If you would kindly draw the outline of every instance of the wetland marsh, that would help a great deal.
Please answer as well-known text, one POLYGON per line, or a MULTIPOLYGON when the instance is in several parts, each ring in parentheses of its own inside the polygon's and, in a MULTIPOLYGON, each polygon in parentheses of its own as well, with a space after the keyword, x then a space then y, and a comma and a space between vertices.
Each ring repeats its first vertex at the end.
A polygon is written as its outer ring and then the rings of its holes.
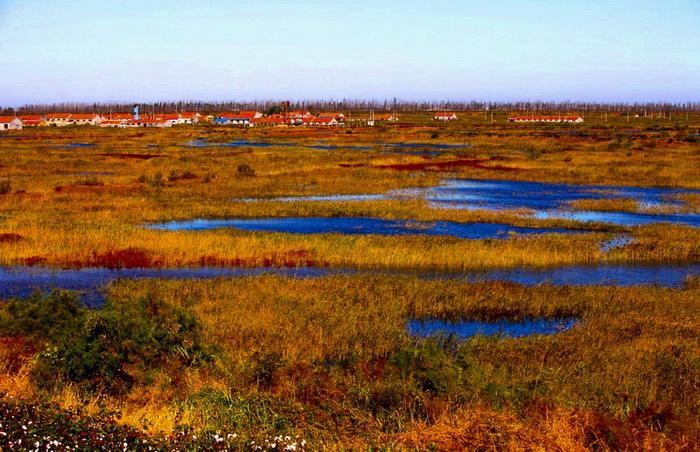
POLYGON ((698 445, 700 336, 700 147, 688 138, 688 124, 648 124, 632 135, 621 116, 610 124, 581 125, 569 133, 560 125, 526 126, 484 123, 478 114, 464 118, 455 124, 326 129, 263 128, 240 129, 202 125, 157 129, 37 128, 5 135, 0 142, 0 181, 8 188, 0 196, 0 346, 0 413, 25 410, 66 419, 112 418, 119 427, 149 440, 185 431, 188 444, 207 449, 220 434, 229 448, 250 448, 251 442, 288 437, 311 448, 453 449, 469 436, 498 450, 516 445, 566 450, 569 446, 606 449, 693 448, 698 445))

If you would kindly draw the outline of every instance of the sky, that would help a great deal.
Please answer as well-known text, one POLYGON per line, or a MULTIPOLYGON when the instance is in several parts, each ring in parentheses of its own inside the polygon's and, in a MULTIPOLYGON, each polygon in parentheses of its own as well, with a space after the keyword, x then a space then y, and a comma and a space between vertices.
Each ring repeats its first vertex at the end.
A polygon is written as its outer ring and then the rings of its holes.
POLYGON ((0 105, 19 106, 28 103, 184 100, 338 99, 471 100, 501 101, 520 100, 565 100, 601 102, 700 101, 700 0, 491 0, 382 0, 341 2, 325 0, 212 1, 156 0, 0 0, 0 105))

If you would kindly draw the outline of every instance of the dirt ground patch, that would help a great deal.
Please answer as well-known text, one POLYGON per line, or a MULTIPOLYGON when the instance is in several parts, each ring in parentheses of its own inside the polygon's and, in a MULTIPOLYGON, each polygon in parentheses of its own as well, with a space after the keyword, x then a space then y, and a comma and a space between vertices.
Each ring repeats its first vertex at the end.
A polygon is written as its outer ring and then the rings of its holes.
POLYGON ((15 243, 20 241, 24 239, 22 235, 14 233, 0 233, 0 244, 5 243, 15 243))

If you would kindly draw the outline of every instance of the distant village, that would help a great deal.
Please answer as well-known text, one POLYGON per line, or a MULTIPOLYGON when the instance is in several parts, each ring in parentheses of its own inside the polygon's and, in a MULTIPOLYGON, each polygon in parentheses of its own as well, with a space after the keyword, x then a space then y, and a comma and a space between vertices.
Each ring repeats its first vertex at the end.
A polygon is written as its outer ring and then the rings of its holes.
MULTIPOLYGON (((161 128, 202 123, 209 123, 221 126, 251 127, 282 126, 335 127, 347 125, 360 125, 373 126, 384 123, 395 123, 400 121, 396 114, 375 114, 371 112, 367 117, 348 117, 340 112, 321 112, 313 115, 310 111, 291 111, 266 115, 259 111, 246 111, 212 114, 201 114, 197 112, 188 112, 140 115, 137 106, 132 113, 87 114, 83 113, 50 113, 39 115, 0 116, 0 131, 19 130, 29 127, 48 127, 91 126, 105 128, 125 128, 154 127, 161 128)), ((508 117, 508 121, 518 123, 526 122, 561 123, 579 123, 585 120, 579 116, 545 115, 521 115, 508 117)), ((446 122, 459 120, 455 112, 439 111, 434 113, 432 120, 446 122)))

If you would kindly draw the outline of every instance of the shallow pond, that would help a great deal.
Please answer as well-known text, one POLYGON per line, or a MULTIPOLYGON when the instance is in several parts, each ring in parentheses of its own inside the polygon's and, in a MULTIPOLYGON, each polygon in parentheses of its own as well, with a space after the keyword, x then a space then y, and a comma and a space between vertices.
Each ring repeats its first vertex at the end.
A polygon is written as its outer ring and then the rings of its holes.
POLYGON ((613 264, 593 266, 582 265, 547 268, 525 268, 456 272, 418 271, 395 269, 364 269, 317 267, 283 268, 274 267, 238 268, 205 267, 187 268, 137 269, 112 269, 102 268, 60 269, 44 267, 0 267, 0 299, 29 296, 35 291, 46 291, 59 288, 80 291, 85 304, 96 306, 104 302, 104 295, 101 289, 112 282, 121 279, 206 279, 254 276, 268 274, 299 278, 310 278, 337 275, 378 275, 413 276, 428 279, 452 279, 472 282, 487 281, 508 281, 530 286, 542 284, 563 285, 594 285, 617 286, 654 285, 664 287, 680 287, 689 276, 700 274, 700 264, 630 265, 613 264))
POLYGON ((50 147, 57 148, 88 148, 95 147, 98 145, 94 143, 66 143, 68 144, 64 144, 54 145, 50 147))
POLYGON ((231 228, 253 231, 279 232, 297 234, 333 233, 359 235, 375 234, 384 235, 415 235, 448 236, 469 239, 506 239, 512 234, 570 233, 579 231, 557 228, 537 228, 519 227, 503 224, 481 223, 462 223, 442 221, 432 222, 397 220, 387 220, 375 218, 325 217, 296 217, 278 218, 230 219, 200 219, 152 224, 146 226, 151 229, 170 231, 186 230, 191 231, 231 228))
POLYGON ((676 195, 692 193, 700 193, 700 190, 590 185, 577 185, 514 181, 484 180, 448 180, 444 185, 428 190, 428 198, 433 201, 462 203, 470 207, 498 210, 521 209, 541 210, 560 209, 573 201, 590 200, 632 199, 640 203, 651 205, 667 204, 681 205, 672 199, 676 195))
POLYGON ((669 223, 696 227, 700 227, 700 215, 696 214, 653 214, 622 212, 582 211, 551 210, 549 211, 536 211, 532 216, 537 219, 564 219, 582 222, 598 222, 624 226, 637 226, 661 223, 669 223))
POLYGON ((184 144, 187 147, 198 147, 202 148, 211 147, 229 147, 233 148, 246 147, 268 148, 273 147, 298 147, 324 151, 344 150, 365 151, 376 151, 384 153, 400 154, 405 155, 421 155, 434 157, 440 155, 439 151, 466 149, 472 146, 469 144, 458 145, 452 144, 430 143, 394 143, 376 142, 372 144, 360 145, 333 144, 326 142, 320 142, 311 144, 307 143, 303 143, 283 142, 279 141, 273 142, 266 142, 243 140, 238 140, 220 143, 211 142, 205 139, 196 139, 184 144))
POLYGON ((700 215, 692 213, 686 214, 658 214, 639 212, 618 212, 577 211, 570 208, 570 202, 585 200, 633 199, 642 207, 665 205, 679 207, 683 205, 675 196, 685 194, 700 194, 700 190, 610 186, 575 185, 512 181, 470 180, 449 180, 437 187, 395 190, 382 194, 323 195, 313 196, 283 197, 264 199, 234 199, 233 202, 273 201, 284 202, 327 201, 358 201, 424 199, 434 208, 502 211, 525 209, 533 211, 532 216, 537 219, 566 219, 584 222, 600 222, 629 227, 657 223, 670 223, 700 227, 700 215))
POLYGON ((438 335, 452 335, 462 340, 481 335, 517 338, 535 335, 549 335, 558 333, 568 330, 577 324, 578 320, 574 318, 558 319, 525 319, 521 321, 501 320, 489 322, 475 321, 464 321, 452 322, 433 319, 412 320, 407 323, 407 330, 412 336, 427 337, 438 335))

